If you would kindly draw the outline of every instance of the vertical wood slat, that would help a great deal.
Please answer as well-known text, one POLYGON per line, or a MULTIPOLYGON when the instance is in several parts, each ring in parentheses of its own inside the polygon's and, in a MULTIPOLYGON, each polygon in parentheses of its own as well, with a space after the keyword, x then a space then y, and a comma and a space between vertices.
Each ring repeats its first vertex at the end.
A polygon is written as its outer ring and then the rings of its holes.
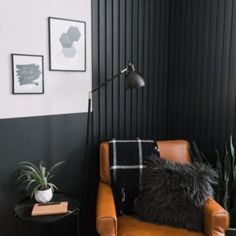
MULTIPOLYGON (((158 124, 161 119, 160 107, 158 106, 159 102, 159 96, 161 91, 159 89, 159 81, 163 81, 163 79, 160 72, 161 70, 160 66, 161 50, 161 44, 163 36, 162 31, 163 27, 164 28, 161 24, 162 21, 161 18, 164 17, 162 12, 164 12, 165 15, 165 11, 161 11, 162 8, 161 5, 163 1, 158 1, 160 2, 155 2, 155 14, 155 20, 154 24, 155 24, 154 38, 155 44, 153 49, 154 51, 154 56, 155 60, 153 73, 154 83, 152 90, 153 94, 152 99, 153 106, 157 108, 153 110, 152 124, 153 128, 154 136, 156 138, 160 135, 160 131, 161 131, 158 126, 158 124), (156 80, 155 78, 158 78, 159 74, 160 76, 160 80, 156 80), (159 116, 157 115, 160 114, 159 116)), ((164 56, 163 59, 164 61, 164 56)))
MULTIPOLYGON (((211 2, 211 9, 215 9, 214 11, 210 11, 210 16, 211 16, 210 20, 209 41, 211 42, 208 49, 209 53, 208 64, 208 73, 207 78, 208 94, 207 98, 208 104, 208 109, 206 123, 211 123, 212 121, 213 114, 214 108, 214 95, 213 97, 214 92, 214 88, 215 80, 214 76, 215 62, 216 54, 217 36, 217 27, 218 7, 217 9, 218 2, 213 0, 211 2)), ((208 141, 212 136, 211 132, 210 133, 208 128, 207 130, 206 135, 206 141, 204 142, 208 143, 208 141)), ((209 145, 208 152, 209 152, 211 147, 209 145)), ((202 129, 206 129, 205 125, 202 129)))
MULTIPOLYGON (((113 75, 113 70, 112 72, 113 64, 113 44, 112 46, 113 40, 113 10, 112 1, 110 0, 106 0, 106 34, 105 38, 106 46, 106 58, 105 62, 106 66, 106 79, 110 79, 113 75)), ((105 118, 106 116, 105 122, 106 120, 106 139, 109 139, 109 137, 113 137, 113 111, 114 107, 113 102, 113 83, 115 82, 112 82, 106 85, 106 111, 105 118)))
POLYGON ((149 51, 149 79, 150 77, 149 84, 149 89, 148 96, 149 94, 148 101, 149 107, 148 118, 147 123, 148 121, 148 137, 153 138, 154 136, 153 122, 154 108, 153 98, 154 94, 153 92, 154 82, 154 67, 155 63, 154 52, 154 46, 159 40, 156 43, 154 37, 155 35, 155 25, 156 17, 155 19, 156 14, 155 9, 156 1, 151 1, 150 4, 150 41, 149 46, 150 44, 149 51))
MULTIPOLYGON (((162 127, 158 130, 163 130, 161 131, 163 132, 159 133, 158 138, 165 137, 166 139, 167 135, 167 122, 168 116, 167 118, 168 102, 168 80, 167 82, 168 76, 168 65, 169 47, 170 31, 169 33, 170 15, 170 1, 167 1, 163 0, 163 4, 165 11, 165 17, 164 17, 162 22, 163 28, 164 28, 162 38, 163 36, 161 47, 166 49, 163 52, 163 56, 164 60, 163 60, 161 65, 162 65, 164 69, 162 75, 161 73, 161 77, 163 80, 163 88, 158 87, 159 91, 161 91, 162 95, 162 99, 164 96, 163 102, 160 102, 160 99, 158 99, 158 104, 162 105, 162 109, 159 109, 159 110, 161 114, 161 121, 159 122, 158 123, 157 127, 162 127), (166 48, 166 41, 168 45, 166 48)), ((158 133, 158 132, 159 131, 155 132, 158 133)))
MULTIPOLYGON (((131 39, 132 47, 132 54, 131 56, 133 64, 136 65, 136 69, 138 69, 137 64, 137 58, 138 52, 137 48, 138 40, 137 33, 138 35, 138 13, 139 1, 137 0, 132 0, 132 41, 131 39)), ((137 131, 136 133, 137 127, 137 104, 138 100, 137 95, 137 91, 136 89, 131 91, 131 102, 132 100, 131 107, 131 114, 132 112, 131 121, 131 137, 133 138, 137 137, 137 131)))
MULTIPOLYGON (((143 33, 142 48, 143 53, 142 68, 142 74, 144 77, 145 78, 145 48, 145 40, 146 30, 145 32, 146 26, 145 22, 146 16, 146 2, 147 1, 143 0, 143 29, 142 27, 143 33)), ((142 111, 141 118, 142 116, 141 129, 141 134, 144 138, 145 132, 144 134, 144 129, 145 129, 144 125, 145 115, 144 117, 145 111, 145 107, 146 107, 144 103, 145 93, 145 89, 146 88, 142 89, 142 111)), ((145 79, 145 83, 147 83, 146 79, 145 79)))
MULTIPOLYGON (((99 2, 97 1, 93 1, 92 4, 92 23, 93 21, 92 28, 92 39, 93 37, 92 43, 93 51, 92 49, 93 65, 92 69, 93 77, 92 84, 96 87, 99 83, 99 72, 100 68, 99 51, 99 25, 100 21, 99 14, 99 2)), ((93 142, 98 139, 100 132, 100 122, 99 107, 100 105, 98 93, 93 94, 93 95, 92 109, 94 114, 92 122, 93 126, 93 142)))
POLYGON ((224 15, 224 34, 223 47, 222 49, 223 53, 222 57, 223 57, 222 61, 221 70, 221 89, 220 104, 221 110, 219 115, 221 116, 219 119, 224 121, 218 129, 219 137, 225 136, 227 132, 226 133, 227 122, 226 124, 227 111, 228 108, 227 105, 228 88, 229 90, 228 83, 229 85, 230 58, 231 37, 232 31, 231 32, 232 25, 231 27, 232 21, 232 1, 230 0, 225 2, 224 15))
MULTIPOLYGON (((126 43, 125 62, 126 66, 128 63, 128 62, 132 61, 132 19, 133 15, 132 6, 132 0, 126 0, 126 29, 126 39, 125 43, 126 43)), ((125 117, 125 123, 126 131, 125 129, 126 134, 126 138, 131 137, 131 130, 132 110, 132 100, 131 91, 129 90, 125 90, 124 88, 125 97, 126 95, 125 112, 126 116, 125 117)))
MULTIPOLYGON (((208 57, 209 53, 208 50, 206 50, 209 46, 209 29, 210 23, 209 25, 210 19, 210 1, 204 1, 203 6, 204 11, 203 13, 202 28, 202 33, 203 35, 201 39, 201 46, 204 52, 201 59, 201 66, 202 70, 201 75, 201 86, 199 86, 199 90, 202 94, 203 100, 207 99, 208 88, 207 90, 206 82, 208 79, 207 75, 208 63, 208 57)), ((201 120, 203 122, 205 122, 207 109, 206 109, 208 102, 202 102, 202 99, 201 101, 202 105, 201 120)), ((198 125, 199 135, 199 139, 204 141, 203 142, 205 143, 205 135, 203 134, 204 130, 202 130, 202 126, 200 121, 199 119, 198 125)))
MULTIPOLYGON (((138 71, 142 74, 143 74, 144 54, 144 46, 143 48, 144 40, 144 10, 145 0, 139 0, 139 4, 138 31, 138 42, 137 46, 138 60, 137 65, 138 71)), ((142 136, 143 132, 143 125, 142 127, 143 121, 143 89, 138 89, 138 96, 137 101, 138 99, 137 118, 137 136, 142 136)))
POLYGON ((149 40, 150 36, 149 33, 150 33, 149 29, 150 25, 149 26, 150 10, 150 0, 146 1, 145 0, 144 16, 145 14, 144 21, 144 59, 145 57, 144 64, 144 69, 143 73, 146 83, 145 87, 143 89, 143 132, 143 137, 145 137, 145 139, 148 135, 148 126, 147 122, 148 118, 148 106, 147 102, 149 86, 149 65, 148 61, 149 55, 149 40))
MULTIPOLYGON (((120 0, 120 21, 119 36, 120 40, 119 41, 120 61, 119 66, 120 64, 119 72, 126 64, 125 60, 126 42, 126 29, 125 31, 126 23, 126 14, 123 13, 126 12, 126 0, 120 0), (121 14, 122 12, 122 16, 121 14)), ((124 81, 124 75, 122 75, 120 81, 119 93, 120 97, 119 117, 120 130, 119 137, 121 138, 125 138, 126 136, 126 121, 125 119, 126 115, 124 111, 125 109, 126 99, 126 95, 124 92, 125 88, 124 81)))
POLYGON ((229 89, 228 98, 228 112, 226 122, 228 124, 227 133, 227 138, 230 134, 230 131, 233 130, 233 134, 235 135, 236 131, 235 118, 236 120, 235 110, 236 112, 236 105, 235 101, 236 97, 235 89, 236 85, 235 77, 236 71, 236 42, 236 6, 235 1, 232 0, 232 12, 231 31, 231 35, 230 56, 230 60, 229 77, 230 81, 228 91, 229 89))
MULTIPOLYGON (((113 70, 112 69, 113 74, 118 74, 120 69, 119 62, 120 64, 119 57, 120 59, 119 46, 119 23, 120 17, 119 19, 120 12, 120 8, 119 1, 113 0, 113 54, 113 60, 112 64, 113 70)), ((119 87, 120 83, 119 78, 113 82, 113 113, 112 117, 113 121, 113 136, 114 138, 119 137, 119 115, 118 117, 120 104, 119 93, 119 87)))
MULTIPOLYGON (((216 54, 215 63, 216 61, 215 68, 215 72, 214 95, 214 104, 212 104, 214 108, 213 112, 217 111, 216 110, 216 109, 220 112, 220 104, 221 84, 221 71, 223 60, 223 54, 224 34, 224 22, 225 18, 224 15, 225 5, 225 1, 218 1, 217 22, 217 31, 216 38, 217 36, 216 47, 216 54), (216 106, 217 103, 217 107, 216 106)), ((215 135, 213 139, 216 146, 220 146, 220 140, 218 139, 219 135, 219 126, 218 126, 221 121, 220 120, 219 114, 217 112, 214 117, 213 122, 214 120, 215 134, 215 135)))
MULTIPOLYGON (((98 30, 99 36, 99 46, 98 44, 99 50, 99 80, 98 84, 101 84, 105 82, 106 78, 106 42, 105 38, 106 32, 106 0, 100 0, 99 3, 99 32, 98 30)), ((104 140, 106 139, 106 92, 105 94, 106 89, 104 87, 95 93, 98 93, 99 99, 99 112, 98 110, 99 116, 99 128, 100 126, 99 135, 99 139, 104 140)))

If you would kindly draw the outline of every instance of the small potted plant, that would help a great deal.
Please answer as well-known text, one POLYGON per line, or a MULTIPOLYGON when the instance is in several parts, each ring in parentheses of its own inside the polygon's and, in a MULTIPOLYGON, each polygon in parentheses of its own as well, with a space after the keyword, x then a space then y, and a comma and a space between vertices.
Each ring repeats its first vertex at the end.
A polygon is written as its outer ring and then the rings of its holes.
POLYGON ((20 163, 21 167, 18 175, 16 181, 21 183, 19 184, 25 186, 26 191, 32 192, 31 193, 31 198, 35 197, 35 201, 44 203, 48 202, 52 199, 54 190, 58 190, 57 186, 51 182, 49 181, 55 176, 51 174, 57 167, 64 163, 64 161, 60 162, 56 164, 48 171, 47 170, 44 162, 42 161, 39 162, 38 166, 33 164, 33 163, 25 161, 20 163))

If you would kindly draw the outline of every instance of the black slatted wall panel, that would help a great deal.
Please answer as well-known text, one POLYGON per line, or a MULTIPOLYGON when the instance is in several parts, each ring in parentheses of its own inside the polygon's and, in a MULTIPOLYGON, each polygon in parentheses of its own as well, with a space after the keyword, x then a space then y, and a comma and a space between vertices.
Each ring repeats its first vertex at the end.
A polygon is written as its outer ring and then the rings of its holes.
POLYGON ((177 0, 179 1, 172 0, 170 7, 170 22, 169 29, 170 35, 169 48, 168 79, 168 114, 167 132, 169 138, 185 138, 196 141, 201 149, 205 152, 209 154, 209 158, 213 160, 213 149, 216 147, 223 151, 225 141, 232 133, 236 139, 236 119, 235 114, 236 104, 235 100, 236 88, 236 2, 233 0, 177 0))
MULTIPOLYGON (((97 184, 95 176, 98 178, 99 163, 98 156, 98 148, 101 141, 108 140, 112 138, 127 139, 139 137, 142 138, 165 138, 166 128, 167 79, 168 30, 169 8, 169 1, 163 0, 92 0, 92 22, 93 70, 93 87, 100 85, 114 75, 118 74, 131 60, 136 68, 144 77, 146 86, 137 90, 129 91, 125 90, 124 76, 122 76, 93 94, 93 134, 94 152, 89 161, 89 174, 90 178, 88 199, 90 211, 93 215, 96 208, 96 202, 97 184)), ((87 216, 91 220, 96 217, 87 216)), ((89 232, 88 235, 94 235, 89 232)))
POLYGON ((130 91, 125 89, 124 76, 122 76, 95 93, 93 97, 93 105, 94 117, 93 121, 95 142, 112 138, 134 138, 138 136, 146 138, 163 138, 165 135, 165 118, 167 79, 167 58, 168 32, 169 2, 165 0, 93 0, 93 87, 97 86, 116 74, 122 69, 131 61, 145 78, 146 86, 141 89, 130 91))

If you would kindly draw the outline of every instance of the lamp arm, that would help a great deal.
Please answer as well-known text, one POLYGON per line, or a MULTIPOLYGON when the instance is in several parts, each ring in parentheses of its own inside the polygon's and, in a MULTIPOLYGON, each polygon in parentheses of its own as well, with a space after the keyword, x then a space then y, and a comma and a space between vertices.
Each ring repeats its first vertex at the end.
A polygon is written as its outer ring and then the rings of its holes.
POLYGON ((127 71, 128 71, 128 67, 125 68, 117 74, 112 77, 108 80, 106 81, 102 84, 92 89, 89 93, 90 95, 97 90, 102 87, 109 83, 117 77, 123 74, 127 71))

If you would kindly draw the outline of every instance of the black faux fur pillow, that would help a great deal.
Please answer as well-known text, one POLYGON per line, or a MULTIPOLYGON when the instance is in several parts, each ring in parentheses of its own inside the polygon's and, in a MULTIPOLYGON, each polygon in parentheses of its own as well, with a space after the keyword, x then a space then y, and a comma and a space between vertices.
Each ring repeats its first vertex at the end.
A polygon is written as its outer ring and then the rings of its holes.
POLYGON ((176 163, 152 156, 148 160, 146 168, 144 170, 141 191, 138 198, 134 201, 134 209, 138 218, 148 222, 168 225, 181 228, 185 228, 189 230, 201 232, 203 231, 203 207, 208 197, 213 197, 213 191, 212 184, 215 184, 217 176, 215 171, 208 165, 202 164, 196 162, 192 164, 182 164, 176 163))

